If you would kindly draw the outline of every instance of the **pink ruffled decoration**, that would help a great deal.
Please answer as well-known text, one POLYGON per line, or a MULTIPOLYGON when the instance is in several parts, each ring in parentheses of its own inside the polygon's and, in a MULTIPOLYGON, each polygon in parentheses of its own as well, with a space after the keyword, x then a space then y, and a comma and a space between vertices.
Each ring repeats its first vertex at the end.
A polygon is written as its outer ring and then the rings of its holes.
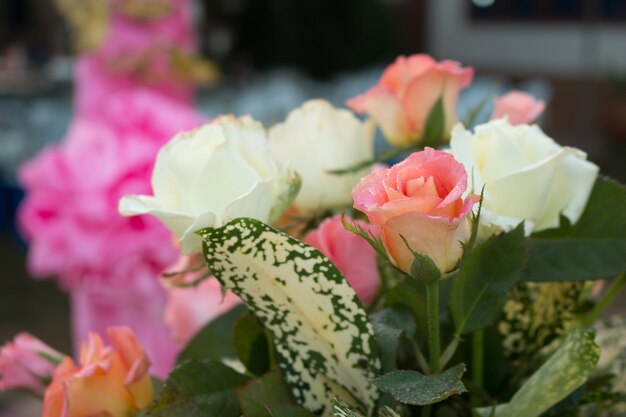
POLYGON ((49 147, 38 156, 24 165, 19 173, 19 179, 27 194, 18 214, 18 222, 23 234, 30 244, 28 263, 31 273, 38 277, 57 276, 62 286, 72 293, 75 324, 75 340, 84 340, 89 331, 103 332, 107 326, 119 324, 133 327, 155 363, 154 369, 159 376, 166 374, 173 360, 176 348, 161 320, 165 294, 158 281, 159 273, 176 259, 177 251, 171 244, 170 234, 157 220, 149 217, 122 218, 117 211, 118 200, 124 195, 150 192, 150 177, 155 156, 159 148, 177 132, 190 129, 202 123, 202 117, 193 110, 146 90, 138 88, 110 97, 99 121, 78 117, 72 123, 61 145, 49 147))
POLYGON ((106 108, 106 99, 113 94, 141 85, 183 103, 190 104, 193 99, 193 88, 189 83, 179 79, 173 72, 171 54, 173 50, 189 53, 194 51, 196 47, 191 7, 191 2, 187 0, 169 0, 173 11, 163 18, 152 21, 134 20, 114 9, 111 15, 107 35, 101 48, 78 58, 75 70, 75 98, 77 115, 82 116, 98 117, 101 111, 106 108))

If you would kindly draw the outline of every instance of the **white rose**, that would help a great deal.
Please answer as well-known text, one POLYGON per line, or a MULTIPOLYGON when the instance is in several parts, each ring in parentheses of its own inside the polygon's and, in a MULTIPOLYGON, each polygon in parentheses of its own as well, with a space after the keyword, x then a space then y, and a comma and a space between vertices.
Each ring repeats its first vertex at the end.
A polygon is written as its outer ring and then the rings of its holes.
POLYGON ((302 187, 295 200, 295 205, 304 212, 350 205, 352 201, 351 188, 370 171, 368 167, 356 172, 338 175, 328 173, 332 170, 344 169, 373 158, 373 140, 374 126, 372 122, 362 122, 346 109, 337 109, 325 100, 310 100, 291 112, 285 122, 273 126, 269 131, 269 142, 272 153, 278 160, 287 162, 298 171, 302 180, 302 187))
POLYGON ((206 227, 219 227, 229 220, 239 217, 252 217, 266 222, 279 216, 290 202, 289 195, 296 191, 297 175, 280 167, 271 155, 263 126, 249 117, 236 118, 232 116, 221 116, 211 123, 202 126, 192 131, 179 133, 159 151, 152 176, 152 185, 154 196, 136 195, 123 197, 119 205, 119 212, 126 216, 152 214, 158 217, 180 240, 180 248, 183 254, 201 250, 201 239, 193 232, 206 227))
POLYGON ((464 164, 467 170, 470 189, 479 194, 485 184, 483 208, 481 214, 481 235, 485 236, 501 231, 508 231, 524 220, 527 235, 532 232, 559 226, 560 215, 564 214, 573 224, 579 219, 585 207, 599 170, 596 165, 586 160, 586 154, 578 149, 560 146, 536 125, 511 125, 507 119, 498 119, 476 127, 474 135, 459 124, 452 131, 451 151, 455 158, 464 164))

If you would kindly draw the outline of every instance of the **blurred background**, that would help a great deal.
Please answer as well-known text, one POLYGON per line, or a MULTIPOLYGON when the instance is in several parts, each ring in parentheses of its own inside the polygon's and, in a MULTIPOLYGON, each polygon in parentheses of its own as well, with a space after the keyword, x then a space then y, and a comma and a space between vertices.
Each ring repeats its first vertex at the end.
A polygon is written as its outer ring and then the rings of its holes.
MULTIPOLYGON (((439 59, 452 59, 477 69, 474 84, 462 93, 459 112, 462 119, 472 103, 514 87, 526 90, 549 104, 541 122, 546 132, 562 144, 579 147, 610 176, 626 182, 626 0, 300 0, 198 0, 192 5, 200 55, 211 61, 221 76, 199 87, 194 106, 208 119, 220 113, 250 114, 267 124, 283 119, 287 112, 308 98, 323 97, 338 105, 375 84, 384 67, 401 54, 425 52, 439 59)), ((26 246, 14 226, 14 215, 23 193, 16 180, 17 167, 49 144, 62 140, 73 113, 73 66, 76 54, 76 20, 72 26, 57 6, 99 1, 95 0, 0 0, 0 268, 0 343, 22 330, 31 332, 61 351, 71 351, 68 297, 53 280, 31 280, 26 270, 26 246)), ((93 24, 98 24, 97 11, 87 15, 93 24)))

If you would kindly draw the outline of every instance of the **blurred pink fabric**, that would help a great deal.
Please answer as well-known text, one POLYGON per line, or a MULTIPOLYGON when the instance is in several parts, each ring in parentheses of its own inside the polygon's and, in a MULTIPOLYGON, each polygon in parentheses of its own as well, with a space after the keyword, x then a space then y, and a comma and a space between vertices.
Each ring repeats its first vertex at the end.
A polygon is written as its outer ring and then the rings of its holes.
POLYGON ((171 99, 188 104, 193 101, 193 88, 189 83, 179 80, 173 72, 172 51, 193 52, 196 46, 191 5, 190 0, 168 0, 173 8, 171 13, 163 18, 152 21, 134 20, 114 9, 111 15, 106 39, 100 49, 78 57, 75 69, 75 93, 76 115, 97 118, 106 107, 108 97, 138 86, 142 86, 158 92, 171 99))
POLYGON ((149 90, 137 87, 108 97, 105 110, 98 120, 76 117, 61 144, 49 147, 22 167, 18 177, 27 194, 18 214, 19 225, 30 246, 28 261, 30 272, 37 277, 57 276, 62 287, 70 291, 72 297, 75 341, 84 340, 89 331, 103 332, 109 325, 128 325, 135 331, 153 361, 156 374, 164 377, 169 370, 177 349, 162 321, 165 293, 158 280, 160 272, 176 260, 177 250, 172 246, 170 232, 155 219, 148 216, 124 218, 117 213, 118 198, 126 194, 151 193, 150 178, 157 150, 177 132, 193 128, 203 122, 203 118, 194 110, 149 90))

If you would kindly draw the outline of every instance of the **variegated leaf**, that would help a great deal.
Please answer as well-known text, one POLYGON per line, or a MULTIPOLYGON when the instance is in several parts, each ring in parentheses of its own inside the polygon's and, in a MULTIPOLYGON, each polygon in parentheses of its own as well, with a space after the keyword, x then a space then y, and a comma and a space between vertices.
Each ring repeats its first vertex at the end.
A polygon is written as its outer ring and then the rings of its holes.
POLYGON ((495 407, 486 407, 475 409, 473 414, 477 417, 489 417, 493 415, 500 417, 537 417, 567 396, 583 384, 595 368, 599 358, 600 349, 594 342, 594 334, 588 331, 576 330, 567 337, 563 343, 557 350, 521 387, 508 403, 499 405, 495 407))
POLYGON ((380 373, 380 362, 376 349, 373 329, 363 308, 354 291, 332 263, 317 250, 257 220, 239 217, 220 228, 206 228, 197 233, 203 238, 206 259, 210 269, 225 287, 237 294, 273 334, 282 369, 294 395, 301 404, 320 415, 330 416, 332 398, 337 397, 368 412, 372 410, 378 395, 376 388, 368 381, 380 373))

